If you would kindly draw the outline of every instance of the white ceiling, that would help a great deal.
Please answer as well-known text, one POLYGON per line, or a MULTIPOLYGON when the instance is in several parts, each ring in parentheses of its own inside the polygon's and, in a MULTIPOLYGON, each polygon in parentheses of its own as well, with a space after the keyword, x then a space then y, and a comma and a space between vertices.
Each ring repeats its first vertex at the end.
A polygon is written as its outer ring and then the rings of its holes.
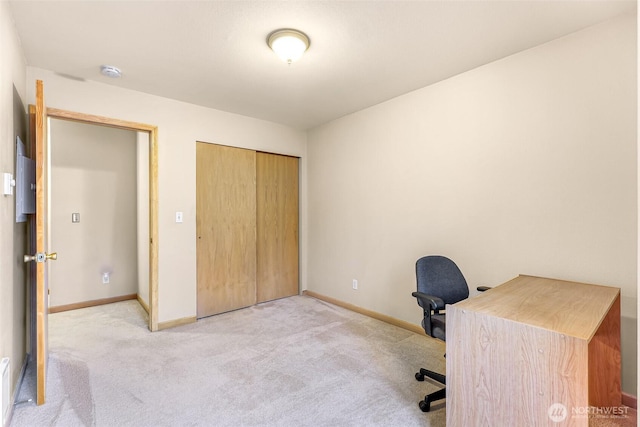
POLYGON ((199 1, 185 0, 163 1, 57 1, 14 0, 10 2, 28 65, 45 68, 70 77, 97 81, 226 111, 277 122, 304 130, 586 27, 628 11, 635 11, 636 1, 537 0, 463 1, 443 0, 371 1, 199 1), (278 28, 294 28, 305 32, 311 40, 310 48, 299 62, 289 66, 279 60, 266 44, 267 34, 278 28), (123 77, 117 81, 100 75, 99 68, 104 63, 122 68, 123 77))

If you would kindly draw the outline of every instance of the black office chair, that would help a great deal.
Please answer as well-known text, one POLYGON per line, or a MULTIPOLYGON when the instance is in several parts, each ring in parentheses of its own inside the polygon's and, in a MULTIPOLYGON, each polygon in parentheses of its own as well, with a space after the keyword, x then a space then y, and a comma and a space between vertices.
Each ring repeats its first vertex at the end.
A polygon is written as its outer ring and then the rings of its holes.
MULTIPOLYGON (((422 325, 427 335, 446 341, 446 322, 444 310, 446 304, 454 304, 469 297, 469 290, 466 280, 457 265, 451 260, 443 256, 426 256, 419 259, 416 263, 417 292, 411 294, 417 298, 418 304, 423 308, 424 314, 422 325)), ((427 395, 418 405, 423 412, 429 412, 431 402, 446 398, 446 387, 427 395)), ((414 375, 418 381, 424 381, 425 375, 446 386, 446 379, 445 375, 421 368, 419 372, 414 375)), ((478 287, 478 291, 486 291, 489 287, 478 287)))

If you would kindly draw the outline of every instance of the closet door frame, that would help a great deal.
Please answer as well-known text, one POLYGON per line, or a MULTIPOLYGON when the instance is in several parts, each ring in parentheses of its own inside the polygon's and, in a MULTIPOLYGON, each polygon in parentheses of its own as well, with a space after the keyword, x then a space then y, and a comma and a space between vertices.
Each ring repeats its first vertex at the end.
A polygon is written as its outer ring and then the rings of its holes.
MULTIPOLYGON (((299 166, 299 157, 196 141, 196 207, 197 319, 275 299, 300 294, 300 261, 299 228, 300 221, 299 166), (213 169, 222 174, 238 169, 229 161, 220 161, 212 158, 204 159, 203 154, 208 146, 216 146, 210 150, 247 155, 253 154, 253 206, 245 202, 246 213, 253 213, 253 224, 249 224, 244 214, 225 211, 225 202, 220 202, 221 197, 228 201, 230 196, 224 192, 235 186, 233 182, 219 183, 212 181, 221 178, 207 177, 205 171, 213 169), (231 239, 220 230, 233 229, 233 224, 225 223, 224 218, 218 218, 217 223, 213 225, 211 215, 221 217, 238 215, 246 225, 231 233, 241 237, 242 249, 248 254, 253 240, 253 257, 246 255, 241 261, 221 262, 224 258, 225 244, 216 246, 215 240, 231 239), (265 181, 256 176, 265 165, 258 166, 258 159, 283 160, 296 166, 284 174, 265 181), (268 219, 258 217, 265 211, 257 206, 259 200, 269 199, 273 202, 286 199, 287 203, 295 202, 295 213, 291 213, 291 207, 281 212, 271 207, 268 219), (239 279, 228 281, 223 275, 242 266, 246 267, 243 274, 249 288, 244 288, 239 279), (253 289, 253 299, 234 297, 234 285, 244 289, 253 289), (295 254, 295 260, 282 267, 270 265, 264 262, 270 259, 280 260, 295 254), (277 228, 269 234, 279 240, 275 245, 265 244, 265 226, 277 228), (292 194, 282 192, 283 181, 295 177, 292 194), (283 221, 295 225, 293 230, 282 230, 283 221), (261 289, 261 281, 268 286, 277 285, 275 289, 261 289), (285 281, 278 277, 279 270, 284 272, 285 281), (205 193, 211 194, 211 200, 204 200, 205 193), (253 239, 245 231, 253 229, 253 239), (286 214, 282 219, 273 216, 286 214), (262 182, 264 189, 258 190, 262 182), (261 251, 270 255, 260 255, 261 251), (229 298, 233 301, 222 301, 229 298), (206 295, 212 290, 212 295, 206 295), (264 192, 259 196, 258 191, 264 192)), ((245 177, 243 186, 248 187, 250 182, 245 177)), ((242 197, 235 190, 231 190, 238 197, 242 197)))

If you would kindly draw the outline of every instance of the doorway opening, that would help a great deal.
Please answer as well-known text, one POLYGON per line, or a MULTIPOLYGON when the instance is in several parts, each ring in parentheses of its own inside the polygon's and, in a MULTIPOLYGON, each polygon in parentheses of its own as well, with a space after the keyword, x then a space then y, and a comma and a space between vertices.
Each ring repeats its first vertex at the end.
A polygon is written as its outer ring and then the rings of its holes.
POLYGON ((48 245, 63 255, 49 266, 49 313, 53 313, 138 298, 144 308, 148 306, 148 215, 143 202, 140 210, 137 202, 148 200, 148 144, 148 134, 72 121, 50 118, 48 122, 49 150, 48 207, 48 245))
MULTIPOLYGON (((54 119, 101 126, 134 132, 136 137, 136 157, 144 160, 138 161, 138 169, 147 171, 148 178, 142 187, 148 192, 148 203, 143 203, 139 194, 136 198, 139 213, 148 212, 148 217, 146 221, 139 221, 138 224, 148 224, 148 232, 142 229, 137 240, 138 252, 137 256, 139 269, 144 268, 143 262, 148 262, 148 274, 141 274, 144 284, 148 279, 148 292, 143 289, 136 293, 138 299, 149 315, 148 327, 150 331, 158 331, 157 311, 158 307, 158 234, 157 159, 157 127, 144 124, 67 111, 47 107, 47 115, 49 120, 54 119)), ((110 266, 106 265, 100 268, 101 275, 98 279, 103 282, 110 281, 111 275, 110 266)), ((82 221, 82 212, 73 212, 75 215, 68 217, 69 221, 82 221)), ((99 245, 102 243, 96 240, 95 245, 99 245)), ((137 181, 141 182, 143 178, 138 177, 137 181)))

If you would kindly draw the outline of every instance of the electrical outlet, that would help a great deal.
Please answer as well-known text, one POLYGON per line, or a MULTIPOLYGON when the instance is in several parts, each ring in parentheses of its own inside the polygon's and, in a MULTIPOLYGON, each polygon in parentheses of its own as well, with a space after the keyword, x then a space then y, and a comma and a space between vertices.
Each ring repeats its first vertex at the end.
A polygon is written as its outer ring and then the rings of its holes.
POLYGON ((352 284, 352 288, 355 290, 359 289, 358 288, 358 281, 357 279, 353 279, 352 284))
POLYGON ((105 284, 109 284, 110 280, 110 273, 106 272, 104 272, 102 276, 102 283, 105 284))

